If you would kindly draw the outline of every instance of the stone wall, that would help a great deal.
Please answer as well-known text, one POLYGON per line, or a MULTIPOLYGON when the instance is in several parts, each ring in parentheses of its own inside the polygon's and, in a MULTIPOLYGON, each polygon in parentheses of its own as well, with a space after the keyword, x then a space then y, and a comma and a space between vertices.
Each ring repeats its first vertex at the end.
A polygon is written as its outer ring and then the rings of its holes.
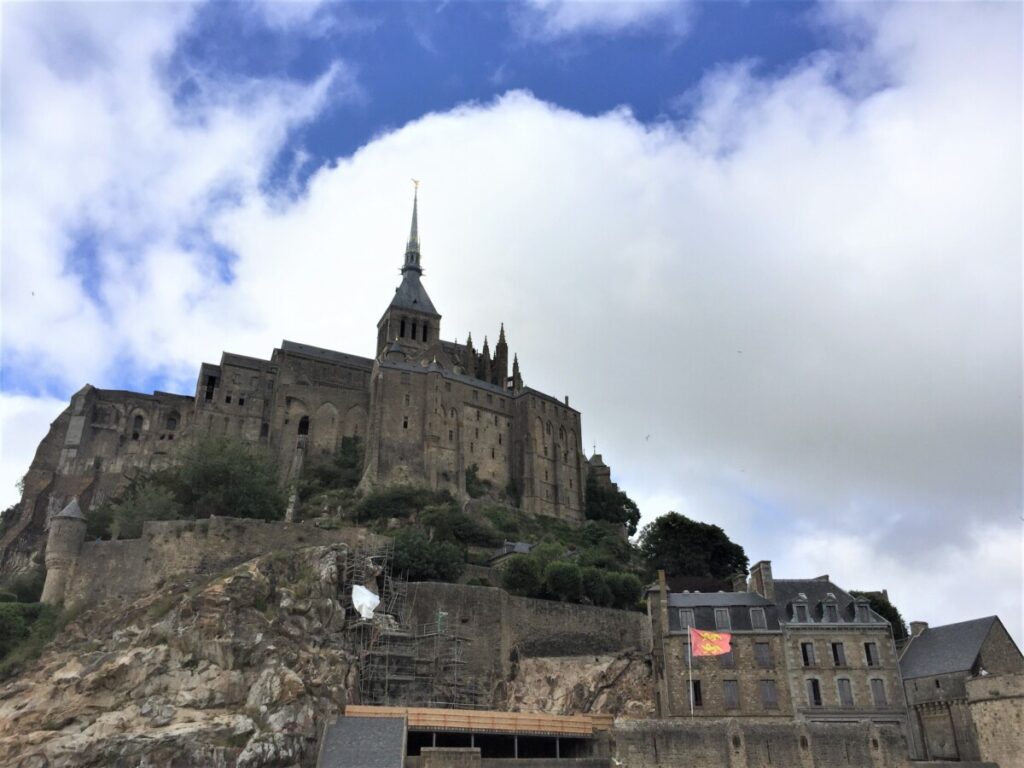
POLYGON ((412 623, 425 624, 435 621, 437 611, 446 611, 450 624, 471 640, 466 649, 467 673, 473 675, 491 675, 500 679, 507 679, 518 657, 550 657, 613 653, 633 650, 646 652, 649 648, 649 624, 645 615, 640 613, 511 596, 499 588, 437 583, 415 583, 409 585, 409 602, 413 609, 412 623))
POLYGON ((380 538, 362 528, 326 530, 307 523, 267 522, 247 519, 214 517, 207 520, 187 521, 152 521, 145 523, 141 538, 131 540, 86 542, 69 574, 64 603, 69 607, 89 603, 112 596, 128 597, 159 588, 168 577, 182 573, 214 574, 268 552, 338 543, 354 545, 362 541, 375 542, 380 538))
POLYGON ((767 768, 772 765, 789 768, 834 768, 839 765, 857 768, 903 768, 910 765, 902 729, 888 725, 873 725, 869 723, 806 723, 728 719, 712 720, 704 719, 699 721, 679 720, 618 720, 612 734, 614 763, 621 768, 676 768, 684 765, 688 768, 767 768))
POLYGON ((1024 768, 1024 754, 1021 749, 1021 735, 1024 731, 1024 674, 993 675, 971 679, 966 684, 969 709, 971 713, 981 759, 996 762, 1003 768, 1024 768))

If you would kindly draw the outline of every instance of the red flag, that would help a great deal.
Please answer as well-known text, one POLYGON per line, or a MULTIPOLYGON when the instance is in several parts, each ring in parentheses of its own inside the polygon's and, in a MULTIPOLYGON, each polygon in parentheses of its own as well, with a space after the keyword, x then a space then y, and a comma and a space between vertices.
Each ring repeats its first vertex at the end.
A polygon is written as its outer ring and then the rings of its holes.
POLYGON ((691 652, 693 656, 716 656, 731 653, 731 634, 699 630, 691 627, 688 631, 691 645, 691 652))

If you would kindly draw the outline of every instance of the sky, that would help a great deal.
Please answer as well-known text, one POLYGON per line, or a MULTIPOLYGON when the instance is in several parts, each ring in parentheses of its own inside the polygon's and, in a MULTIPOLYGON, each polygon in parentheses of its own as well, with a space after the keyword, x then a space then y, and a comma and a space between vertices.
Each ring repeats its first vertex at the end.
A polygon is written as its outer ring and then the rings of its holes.
POLYGON ((722 526, 753 561, 771 559, 776 578, 830 577, 846 589, 885 589, 906 618, 940 624, 998 613, 1020 643, 1022 632, 1022 6, 1016 3, 584 2, 452 2, 429 3, 17 3, 0 8, 0 333, 0 508, 17 501, 16 485, 50 424, 80 386, 192 393, 199 365, 227 351, 265 357, 285 338, 371 357, 377 320, 397 284, 409 219, 413 177, 420 179, 420 230, 426 283, 448 339, 495 337, 502 322, 528 385, 569 401, 582 412, 584 446, 601 453, 647 522, 671 510, 722 526))

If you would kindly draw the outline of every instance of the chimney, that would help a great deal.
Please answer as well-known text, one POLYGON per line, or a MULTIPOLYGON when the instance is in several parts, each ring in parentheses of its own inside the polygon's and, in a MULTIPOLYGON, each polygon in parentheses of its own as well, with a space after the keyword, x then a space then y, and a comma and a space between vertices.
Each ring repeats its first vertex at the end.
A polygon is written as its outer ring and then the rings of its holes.
POLYGON ((923 621, 912 621, 910 624, 910 629, 911 637, 916 637, 929 628, 928 623, 923 621))
POLYGON ((731 577, 732 592, 745 592, 748 590, 747 583, 747 578, 746 574, 742 572, 738 572, 731 577))
POLYGON ((750 590, 773 602, 774 600, 774 582, 771 567, 771 562, 766 560, 757 562, 750 570, 750 590))

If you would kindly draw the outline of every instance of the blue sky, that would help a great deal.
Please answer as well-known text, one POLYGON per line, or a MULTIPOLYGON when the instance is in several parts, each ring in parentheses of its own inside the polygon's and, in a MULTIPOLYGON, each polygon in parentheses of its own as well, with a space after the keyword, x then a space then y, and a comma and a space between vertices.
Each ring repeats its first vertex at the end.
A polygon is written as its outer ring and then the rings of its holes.
POLYGON ((2 285, 0 502, 6 507, 47 426, 81 385, 190 393, 199 365, 229 351, 266 357, 283 337, 370 356, 376 320, 393 290, 408 224, 412 176, 419 179, 425 279, 448 338, 495 336, 502 321, 528 385, 571 400, 583 413, 584 445, 596 445, 648 520, 670 509, 722 525, 755 559, 773 559, 778 576, 830 575, 848 588, 887 588, 906 614, 939 623, 995 612, 1021 637, 1021 7, 1012 3, 580 2, 530 0, 514 3, 4 4, 0 275, 2 285))

